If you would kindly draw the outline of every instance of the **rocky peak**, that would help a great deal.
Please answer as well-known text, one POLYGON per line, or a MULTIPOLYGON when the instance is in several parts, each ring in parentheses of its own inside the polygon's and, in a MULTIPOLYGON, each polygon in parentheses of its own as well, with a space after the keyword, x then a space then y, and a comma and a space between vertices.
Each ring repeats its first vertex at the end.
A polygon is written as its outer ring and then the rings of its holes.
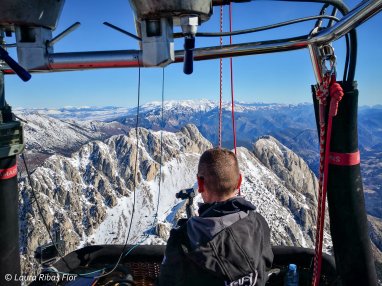
POLYGON ((281 180, 286 187, 294 192, 306 195, 312 202, 316 203, 317 199, 318 182, 315 175, 303 159, 287 147, 281 144, 278 140, 271 136, 262 136, 253 144, 253 151, 258 159, 269 169, 273 171, 281 180))
MULTIPOLYGON (((36 169, 32 176, 32 182, 50 229, 54 229, 60 226, 61 236, 67 243, 69 251, 87 244, 123 243, 132 215, 132 203, 136 201, 130 244, 139 241, 142 233, 156 230, 160 236, 150 238, 146 243, 164 243, 175 218, 180 217, 183 203, 175 199, 175 193, 194 184, 199 156, 213 145, 205 139, 194 125, 187 125, 177 133, 153 131, 142 128, 130 130, 127 135, 115 135, 104 141, 93 141, 84 145, 70 157, 56 155, 46 160, 43 166, 36 169), (162 138, 162 156, 160 156, 162 138), (161 169, 162 177, 158 176, 161 169)), ((313 247, 315 204, 308 190, 314 189, 315 180, 300 183, 293 180, 291 172, 297 172, 305 166, 300 158, 273 139, 264 139, 256 143, 257 148, 252 152, 244 147, 238 148, 238 157, 244 180, 241 190, 243 195, 255 204, 258 210, 266 219, 271 227, 273 244, 313 247)), ((21 219, 21 239, 24 258, 24 272, 28 273, 36 264, 31 256, 36 247, 46 243, 49 239, 33 203, 28 182, 22 178, 21 183, 20 211, 21 219)), ((309 180, 310 172, 300 176, 301 180, 309 180)), ((325 246, 330 245, 330 236, 326 233, 325 246)))
MULTIPOLYGON (((163 163, 163 184, 169 180, 172 187, 167 187, 162 194, 173 202, 175 198, 174 193, 181 188, 189 187, 188 181, 194 180, 196 172, 194 169, 200 153, 211 147, 211 143, 204 139, 194 126, 187 126, 183 131, 175 133, 150 131, 143 128, 138 128, 138 143, 136 139, 136 130, 132 130, 126 135, 115 135, 104 141, 93 141, 84 145, 70 157, 55 155, 47 159, 41 167, 36 168, 32 175, 32 184, 37 195, 49 228, 53 231, 57 226, 61 226, 61 236, 67 243, 67 251, 73 250, 83 243, 91 243, 96 229, 102 228, 102 223, 106 221, 107 213, 120 208, 125 213, 117 216, 119 220, 114 231, 119 233, 121 243, 131 215, 132 192, 139 192, 141 198, 137 223, 148 219, 156 207, 156 190, 152 188, 157 185, 160 163, 163 163), (162 137, 163 154, 160 158, 161 142, 162 137), (175 175, 176 172, 187 172, 184 174, 175 175)), ((43 225, 31 196, 29 183, 24 177, 20 182, 20 200, 21 242, 25 261, 24 268, 26 273, 34 267, 35 263, 32 257, 33 252, 38 246, 48 242, 49 238, 43 225)), ((147 225, 137 227, 137 233, 141 233, 147 225)))

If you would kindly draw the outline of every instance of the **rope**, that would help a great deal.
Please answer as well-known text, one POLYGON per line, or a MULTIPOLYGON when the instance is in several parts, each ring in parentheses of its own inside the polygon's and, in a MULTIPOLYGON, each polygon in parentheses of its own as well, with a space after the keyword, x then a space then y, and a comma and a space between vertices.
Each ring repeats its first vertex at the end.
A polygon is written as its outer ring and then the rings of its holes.
POLYGON ((126 240, 125 244, 126 246, 129 239, 129 238, 134 215, 135 214, 136 194, 136 183, 138 166, 139 142, 139 129, 138 131, 139 123, 140 102, 141 81, 141 69, 139 65, 138 70, 138 82, 137 93, 138 97, 137 102, 136 125, 135 128, 136 134, 136 152, 134 168, 134 176, 133 187, 134 191, 133 198, 133 204, 132 215, 130 221, 130 223, 126 240))
MULTIPOLYGON (((222 145, 222 108, 223 88, 223 60, 224 59, 220 58, 220 89, 219 108, 219 120, 218 139, 218 145, 221 149, 222 145)), ((223 5, 220 5, 220 31, 222 34, 223 30, 223 5)), ((223 38, 224 37, 220 36, 220 47, 222 47, 223 43, 223 38)))
POLYGON ((135 128, 136 134, 136 152, 134 168, 134 175, 133 188, 134 192, 133 197, 133 207, 127 236, 125 241, 124 246, 118 259, 113 268, 109 271, 101 275, 99 275, 92 278, 101 278, 107 276, 116 270, 122 259, 124 257, 133 250, 136 246, 133 246, 126 254, 125 251, 129 240, 131 228, 135 212, 136 198, 136 182, 138 166, 139 143, 139 129, 138 131, 139 124, 140 102, 141 77, 141 69, 139 65, 138 70, 138 85, 137 90, 138 96, 137 103, 136 124, 135 128))
POLYGON ((160 199, 161 190, 162 172, 162 167, 163 147, 163 138, 164 118, 164 91, 165 75, 165 71, 163 67, 162 72, 162 85, 161 104, 161 122, 160 141, 160 160, 159 173, 158 192, 158 196, 156 210, 156 214, 155 212, 153 227, 154 227, 157 222, 157 218, 159 209, 160 199))
MULTIPOLYGON (((53 238, 46 220, 44 215, 43 214, 42 208, 37 197, 37 194, 32 183, 31 174, 28 167, 27 162, 24 151, 21 155, 21 157, 23 161, 29 184, 31 188, 32 195, 36 204, 39 215, 48 234, 49 238, 54 246, 58 254, 64 263, 68 268, 71 271, 73 271, 68 262, 65 260, 64 255, 57 246, 54 239, 53 238)), ((76 273, 74 272, 74 274, 78 274, 76 273)))
MULTIPOLYGON (((234 106, 234 90, 233 71, 233 60, 231 56, 230 58, 230 72, 231 92, 231 109, 232 125, 233 137, 235 154, 235 156, 237 152, 236 135, 235 117, 234 106)), ((229 8, 229 18, 230 32, 232 32, 232 3, 231 1, 229 8)), ((232 45, 232 36, 230 36, 230 45, 232 45)), ((240 192, 239 190, 239 194, 240 196, 240 192)))
POLYGON ((335 75, 326 74, 322 82, 319 86, 316 94, 319 101, 320 133, 320 165, 319 188, 316 237, 314 265, 312 285, 317 286, 319 285, 322 261, 323 230, 324 230, 325 215, 326 195, 328 180, 328 173, 331 137, 333 117, 337 115, 338 105, 344 94, 341 86, 336 81, 335 75), (331 96, 328 118, 327 130, 326 131, 325 116, 325 112, 328 96, 331 96))
POLYGON ((136 188, 137 166, 138 160, 138 155, 139 139, 138 135, 139 118, 140 96, 141 72, 139 66, 138 79, 138 101, 137 105, 136 126, 136 139, 137 149, 135 161, 135 166, 134 189, 134 198, 132 214, 129 227, 128 234, 124 246, 118 259, 113 268, 109 271, 100 275, 92 275, 106 270, 108 268, 102 268, 95 271, 80 274, 75 272, 69 265, 60 251, 55 244, 50 232, 44 216, 43 216, 41 208, 37 199, 36 193, 32 184, 31 176, 27 165, 24 153, 22 153, 22 157, 26 170, 29 182, 32 190, 32 194, 36 202, 40 216, 47 231, 50 239, 54 245, 57 252, 62 260, 66 265, 71 273, 55 271, 51 271, 54 273, 69 275, 73 274, 82 277, 94 278, 96 279, 107 276, 116 270, 123 257, 127 256, 130 252, 146 240, 147 236, 142 240, 133 246, 125 253, 130 234, 131 227, 135 211, 136 193, 135 194, 136 188))
MULTIPOLYGON (((231 93, 231 107, 232 127, 233 134, 234 152, 236 156, 237 154, 237 148, 236 129, 235 118, 235 114, 234 105, 235 107, 234 100, 234 88, 233 69, 233 60, 231 56, 230 58, 230 73, 231 93)), ((232 32, 232 2, 230 2, 229 9, 230 32, 232 32)), ((232 35, 230 35, 230 45, 232 45, 232 35)), ((241 191, 239 187, 238 193, 239 197, 241 195, 241 191)))
MULTIPOLYGON (((338 22, 339 20, 337 17, 325 15, 319 15, 315 16, 311 16, 302 18, 299 18, 283 22, 270 25, 252 28, 243 30, 239 30, 230 32, 200 32, 196 33, 196 37, 219 37, 234 36, 258 32, 273 29, 290 25, 307 21, 311 21, 317 19, 329 19, 330 21, 334 21, 338 22)), ((174 33, 174 38, 178 38, 183 37, 183 33, 174 33)))

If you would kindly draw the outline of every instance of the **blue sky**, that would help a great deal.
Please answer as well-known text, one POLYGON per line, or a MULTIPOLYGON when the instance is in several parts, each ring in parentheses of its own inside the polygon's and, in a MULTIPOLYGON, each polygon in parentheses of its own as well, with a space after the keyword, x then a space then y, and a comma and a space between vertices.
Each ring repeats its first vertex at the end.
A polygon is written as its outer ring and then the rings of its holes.
MULTIPOLYGON (((6 76, 6 99, 14 107, 30 107, 95 106, 135 106, 137 101, 137 81, 138 69, 106 69, 100 70, 35 74, 29 82, 24 83, 15 76, 6 76)), ((309 56, 308 49, 297 51, 234 58, 235 100, 250 102, 266 102, 295 103, 311 101, 310 86, 315 80, 309 56)), ((84 0, 80 1, 67 0, 55 34, 60 32, 78 20, 82 23, 81 27, 55 45, 55 52, 66 52, 104 50, 138 49, 137 42, 103 25, 105 20, 132 32, 135 30, 132 12, 127 0, 97 1, 84 0)), ((382 103, 381 81, 382 77, 382 54, 380 50, 382 43, 382 36, 380 31, 382 24, 382 12, 358 28, 359 51, 356 78, 359 84, 361 105, 373 105, 382 103)), ((194 63, 194 74, 187 76, 182 73, 182 64, 172 64, 165 68, 165 99, 195 99, 206 98, 218 101, 219 93, 219 60, 212 60, 194 63)), ((256 1, 248 3, 233 5, 233 30, 255 27, 288 20, 293 18, 318 14, 322 4, 306 3, 256 1)), ((141 103, 161 99, 162 68, 142 68, 141 95, 141 103)), ((308 22, 271 31, 233 38, 234 42, 255 41, 301 35, 308 33, 315 22, 308 22)), ((345 52, 344 40, 341 39, 334 44, 338 61, 338 75, 341 79, 345 52)), ((219 27, 219 11, 217 7, 210 21, 200 27, 198 31, 217 31, 219 27)), ((229 60, 224 59, 224 100, 230 100, 229 79, 229 60)), ((213 39, 197 39, 196 47, 219 45, 219 38, 213 39)), ((228 29, 228 5, 224 17, 225 29, 228 29)), ((176 49, 182 49, 183 42, 178 39, 175 44, 176 49)), ((354 7, 357 1, 345 1, 350 7, 354 7)))

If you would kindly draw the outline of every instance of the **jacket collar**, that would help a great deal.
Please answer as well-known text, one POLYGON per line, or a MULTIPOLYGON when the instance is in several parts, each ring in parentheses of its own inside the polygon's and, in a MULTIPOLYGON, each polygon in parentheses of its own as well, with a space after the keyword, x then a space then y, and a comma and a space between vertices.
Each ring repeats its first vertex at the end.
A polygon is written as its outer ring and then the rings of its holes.
POLYGON ((246 212, 250 210, 256 210, 255 206, 251 203, 245 200, 243 197, 237 196, 238 197, 231 198, 227 200, 222 202, 206 203, 199 205, 199 217, 219 217, 238 212, 242 211, 246 212))

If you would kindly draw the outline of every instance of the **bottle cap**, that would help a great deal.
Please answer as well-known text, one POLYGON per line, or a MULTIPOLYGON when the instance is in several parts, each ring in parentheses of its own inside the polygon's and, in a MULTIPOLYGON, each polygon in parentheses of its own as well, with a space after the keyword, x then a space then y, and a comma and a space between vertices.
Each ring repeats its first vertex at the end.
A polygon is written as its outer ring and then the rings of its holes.
POLYGON ((289 270, 292 271, 296 271, 297 270, 297 266, 294 264, 289 264, 289 270))

